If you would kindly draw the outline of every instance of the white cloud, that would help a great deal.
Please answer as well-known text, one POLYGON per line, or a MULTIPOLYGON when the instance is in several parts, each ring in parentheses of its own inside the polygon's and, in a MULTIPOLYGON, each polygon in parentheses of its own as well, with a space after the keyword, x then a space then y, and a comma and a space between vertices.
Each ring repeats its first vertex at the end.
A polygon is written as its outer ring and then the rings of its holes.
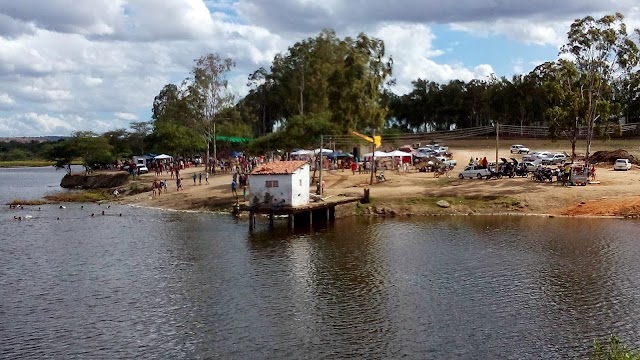
POLYGON ((133 121, 138 119, 138 116, 134 114, 130 113, 117 112, 113 115, 117 118, 123 120, 129 121, 133 121))
MULTIPOLYGON (((100 0, 82 1, 56 0, 0 0, 0 135, 66 135, 75 130, 104 131, 128 126, 129 121, 148 120, 153 99, 166 83, 179 83, 188 75, 195 59, 209 52, 236 59, 237 67, 230 75, 231 88, 239 96, 246 95, 246 76, 262 65, 268 69, 274 56, 298 40, 315 35, 323 28, 335 28, 340 37, 353 36, 362 31, 385 40, 386 52, 394 58, 394 75, 398 84, 393 91, 403 93, 410 90, 412 80, 420 78, 441 82, 457 79, 485 78, 495 71, 490 64, 452 62, 445 60, 450 53, 465 52, 455 37, 438 46, 434 24, 448 24, 464 36, 506 37, 519 42, 556 46, 563 41, 568 25, 575 18, 617 9, 626 13, 629 26, 638 26, 639 9, 632 0, 582 0, 523 2, 500 0, 461 0, 454 2, 427 2, 420 0, 402 0, 392 5, 386 0, 349 1, 339 0, 100 0)), ((536 59, 522 58, 511 64, 515 73, 536 59)))

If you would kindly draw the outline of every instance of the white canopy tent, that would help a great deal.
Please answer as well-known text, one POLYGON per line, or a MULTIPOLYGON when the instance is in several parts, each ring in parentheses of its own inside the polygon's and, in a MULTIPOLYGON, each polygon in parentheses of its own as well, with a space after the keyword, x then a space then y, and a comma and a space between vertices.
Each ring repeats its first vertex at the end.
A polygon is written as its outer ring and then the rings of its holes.
POLYGON ((413 154, 398 150, 394 150, 394 151, 388 153, 388 156, 397 157, 413 157, 413 154))
POLYGON ((291 153, 291 155, 298 156, 305 155, 309 155, 314 154, 314 151, 301 149, 302 150, 298 150, 291 153))
POLYGON ((169 160, 173 159, 173 157, 165 154, 160 154, 162 155, 158 155, 153 158, 156 160, 164 160, 169 159, 169 160))
POLYGON ((367 153, 363 155, 364 158, 368 158, 373 156, 378 157, 390 157, 389 153, 384 152, 380 151, 375 151, 375 155, 374 153, 367 153))
POLYGON ((403 158, 405 157, 409 157, 410 159, 410 164, 414 163, 413 162, 413 157, 411 153, 408 153, 403 151, 397 150, 395 150, 388 153, 393 159, 392 163, 394 168, 398 165, 396 162, 396 157, 400 157, 400 164, 404 164, 403 158))
POLYGON ((329 149, 325 149, 325 148, 322 149, 318 148, 313 151, 313 153, 317 155, 318 154, 319 154, 321 150, 323 155, 324 154, 333 153, 333 150, 329 149))

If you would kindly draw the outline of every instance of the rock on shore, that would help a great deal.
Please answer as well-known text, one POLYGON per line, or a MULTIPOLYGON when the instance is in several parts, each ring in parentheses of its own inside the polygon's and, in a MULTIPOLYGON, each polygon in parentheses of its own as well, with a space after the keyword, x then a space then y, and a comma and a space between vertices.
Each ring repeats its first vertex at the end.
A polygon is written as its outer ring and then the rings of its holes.
POLYGON ((60 185, 62 188, 73 189, 98 189, 119 187, 125 184, 129 178, 129 174, 125 172, 124 173, 87 175, 77 174, 65 175, 61 181, 60 185))

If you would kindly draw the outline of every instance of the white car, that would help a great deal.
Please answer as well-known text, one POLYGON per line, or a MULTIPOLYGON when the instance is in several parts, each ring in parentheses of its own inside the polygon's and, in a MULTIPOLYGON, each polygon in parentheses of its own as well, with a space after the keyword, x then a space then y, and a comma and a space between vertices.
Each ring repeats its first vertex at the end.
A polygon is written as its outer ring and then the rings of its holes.
POLYGON ((144 174, 149 172, 149 171, 146 165, 142 164, 137 164, 137 168, 138 168, 140 174, 144 174))
POLYGON ((442 156, 436 156, 435 158, 441 162, 443 164, 447 166, 451 166, 453 167, 457 165, 457 161, 453 159, 447 159, 446 157, 442 156))
POLYGON ((541 159, 541 163, 544 165, 562 164, 567 161, 567 157, 563 154, 551 154, 541 159))
POLYGON ((523 155, 522 160, 525 161, 534 161, 538 159, 538 155, 542 152, 538 151, 534 151, 536 152, 532 152, 526 155, 523 155))
POLYGON ((488 178, 491 174, 490 170, 479 166, 470 165, 466 167, 465 168, 458 176, 460 179, 469 178, 473 178, 482 179, 483 177, 488 178))
POLYGON ((631 162, 627 159, 617 159, 614 164, 614 170, 619 170, 624 171, 631 170, 632 166, 631 162))
POLYGON ((524 165, 521 165, 529 172, 533 172, 540 166, 540 162, 538 161, 534 162, 523 162, 524 165))
POLYGON ((512 145, 510 148, 510 153, 527 154, 528 154, 530 150, 524 146, 522 145, 512 145))

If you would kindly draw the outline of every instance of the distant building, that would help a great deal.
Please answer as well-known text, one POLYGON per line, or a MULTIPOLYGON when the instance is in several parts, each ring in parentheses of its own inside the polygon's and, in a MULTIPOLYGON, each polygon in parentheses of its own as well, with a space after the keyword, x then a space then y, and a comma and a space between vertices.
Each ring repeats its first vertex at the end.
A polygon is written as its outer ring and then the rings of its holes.
POLYGON ((277 161, 256 167, 251 173, 249 177, 250 197, 249 201, 251 206, 260 207, 292 207, 309 204, 310 177, 309 164, 305 161, 277 161))

